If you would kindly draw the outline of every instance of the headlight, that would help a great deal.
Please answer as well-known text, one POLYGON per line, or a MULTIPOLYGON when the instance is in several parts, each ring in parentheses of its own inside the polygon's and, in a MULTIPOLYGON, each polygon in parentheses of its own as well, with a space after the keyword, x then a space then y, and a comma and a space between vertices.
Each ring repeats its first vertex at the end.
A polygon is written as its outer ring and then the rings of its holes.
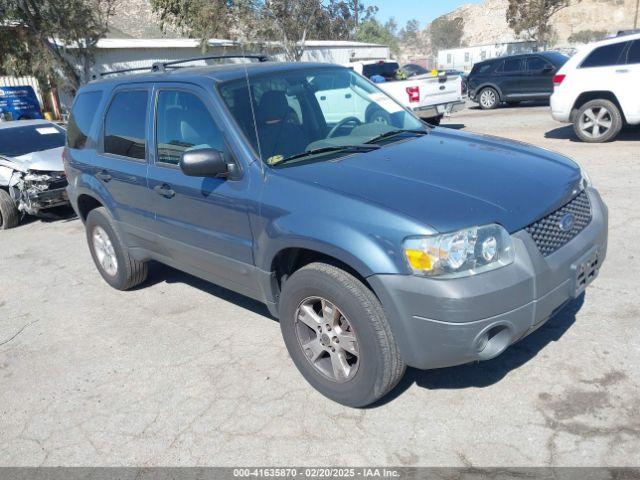
POLYGON ((447 234, 408 238, 404 243, 404 252, 409 265, 414 274, 426 276, 437 276, 443 278, 452 278, 468 276, 502 267, 514 262, 514 249, 511 237, 505 229, 499 225, 493 224, 488 226, 474 227, 447 234))

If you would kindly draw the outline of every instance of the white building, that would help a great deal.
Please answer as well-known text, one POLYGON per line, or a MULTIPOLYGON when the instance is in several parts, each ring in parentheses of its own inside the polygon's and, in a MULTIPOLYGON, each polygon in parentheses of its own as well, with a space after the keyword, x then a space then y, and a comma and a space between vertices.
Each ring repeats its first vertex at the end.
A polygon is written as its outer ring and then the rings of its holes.
POLYGON ((457 70, 470 71, 474 64, 487 59, 524 53, 530 53, 537 50, 537 43, 530 41, 524 41, 520 42, 515 42, 501 43, 473 46, 442 50, 438 52, 438 66, 443 69, 453 69, 457 70))

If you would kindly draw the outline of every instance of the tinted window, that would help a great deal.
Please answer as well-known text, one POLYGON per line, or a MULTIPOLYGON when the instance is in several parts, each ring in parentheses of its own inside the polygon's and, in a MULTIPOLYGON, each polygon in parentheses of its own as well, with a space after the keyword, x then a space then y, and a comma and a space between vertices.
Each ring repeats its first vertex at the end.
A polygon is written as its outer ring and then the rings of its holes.
POLYGON ((173 91, 160 91, 158 96, 156 129, 157 141, 157 162, 175 165, 179 163, 182 153, 189 150, 204 148, 209 148, 224 151, 224 144, 222 135, 202 101, 195 95, 187 92, 173 91))
POLYGON ((521 72, 522 68, 522 63, 521 59, 506 59, 502 67, 501 71, 504 73, 516 73, 521 72))
POLYGON ((526 59, 527 67, 528 72, 540 72, 547 66, 551 67, 551 65, 545 60, 539 57, 531 57, 526 59))
POLYGON ((492 63, 488 63, 486 64, 476 64, 473 68, 471 73, 474 74, 485 74, 490 72, 494 64, 492 63))
POLYGON ((627 63, 630 64, 640 64, 640 40, 635 40, 629 50, 627 63))
POLYGON ((99 104, 102 97, 102 92, 87 92, 79 95, 74 102, 68 126, 67 134, 68 146, 73 149, 81 149, 85 147, 88 139, 93 122, 96 117, 99 104))
POLYGON ((22 126, 11 128, 0 128, 0 155, 11 156, 15 157, 39 151, 47 150, 64 146, 65 142, 65 135, 64 130, 53 124, 45 124, 22 126))
POLYGON ((394 77, 399 67, 398 63, 392 62, 382 62, 363 66, 363 75, 368 78, 374 75, 378 75, 382 76, 386 78, 394 77))
POLYGON ((599 67, 619 65, 621 62, 621 57, 627 42, 619 43, 603 46, 596 49, 583 61, 581 68, 599 67))
POLYGON ((146 91, 129 91, 117 93, 110 104, 105 120, 104 135, 104 152, 137 159, 146 159, 145 140, 147 113, 147 105, 148 95, 146 91))

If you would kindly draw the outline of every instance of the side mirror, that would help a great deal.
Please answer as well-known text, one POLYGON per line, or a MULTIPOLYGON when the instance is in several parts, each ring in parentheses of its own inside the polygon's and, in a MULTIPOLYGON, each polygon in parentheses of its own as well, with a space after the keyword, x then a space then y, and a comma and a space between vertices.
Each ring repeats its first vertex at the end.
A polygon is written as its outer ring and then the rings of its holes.
POLYGON ((223 152, 217 150, 206 148, 208 149, 200 149, 189 151, 183 153, 179 164, 182 171, 186 176, 207 177, 221 177, 226 176, 229 172, 229 166, 225 160, 223 152))

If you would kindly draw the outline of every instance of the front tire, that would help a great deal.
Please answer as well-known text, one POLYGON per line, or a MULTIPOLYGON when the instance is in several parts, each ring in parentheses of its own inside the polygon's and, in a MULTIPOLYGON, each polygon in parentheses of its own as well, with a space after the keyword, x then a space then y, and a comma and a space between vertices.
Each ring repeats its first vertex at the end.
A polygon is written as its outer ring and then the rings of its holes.
POLYGON ((281 330, 286 346, 295 365, 308 382, 321 393, 332 400, 351 407, 364 407, 383 397, 397 384, 404 374, 405 367, 382 306, 373 293, 358 279, 341 269, 325 263, 313 263, 298 270, 284 283, 279 304, 281 330))
POLYGON ((85 224, 87 239, 92 257, 97 268, 104 280, 115 289, 122 290, 128 290, 144 282, 148 273, 148 263, 136 260, 130 254, 116 227, 114 222, 107 210, 102 206, 89 212, 85 224))
POLYGON ((15 227, 19 224, 20 218, 20 214, 8 192, 0 188, 0 230, 7 230, 15 227))
POLYGON ((424 119, 423 121, 432 126, 440 126, 443 116, 441 115, 438 116, 424 119))
POLYGON ((495 89, 490 87, 486 87, 480 91, 478 97, 478 101, 481 109, 486 110, 490 110, 494 109, 498 107, 500 103, 500 98, 498 93, 495 89))
POLYGON ((623 119, 620 110, 613 102, 603 99, 598 99, 585 103, 577 112, 574 124, 574 132, 581 141, 589 143, 602 143, 610 141, 617 137, 623 126, 623 119))

